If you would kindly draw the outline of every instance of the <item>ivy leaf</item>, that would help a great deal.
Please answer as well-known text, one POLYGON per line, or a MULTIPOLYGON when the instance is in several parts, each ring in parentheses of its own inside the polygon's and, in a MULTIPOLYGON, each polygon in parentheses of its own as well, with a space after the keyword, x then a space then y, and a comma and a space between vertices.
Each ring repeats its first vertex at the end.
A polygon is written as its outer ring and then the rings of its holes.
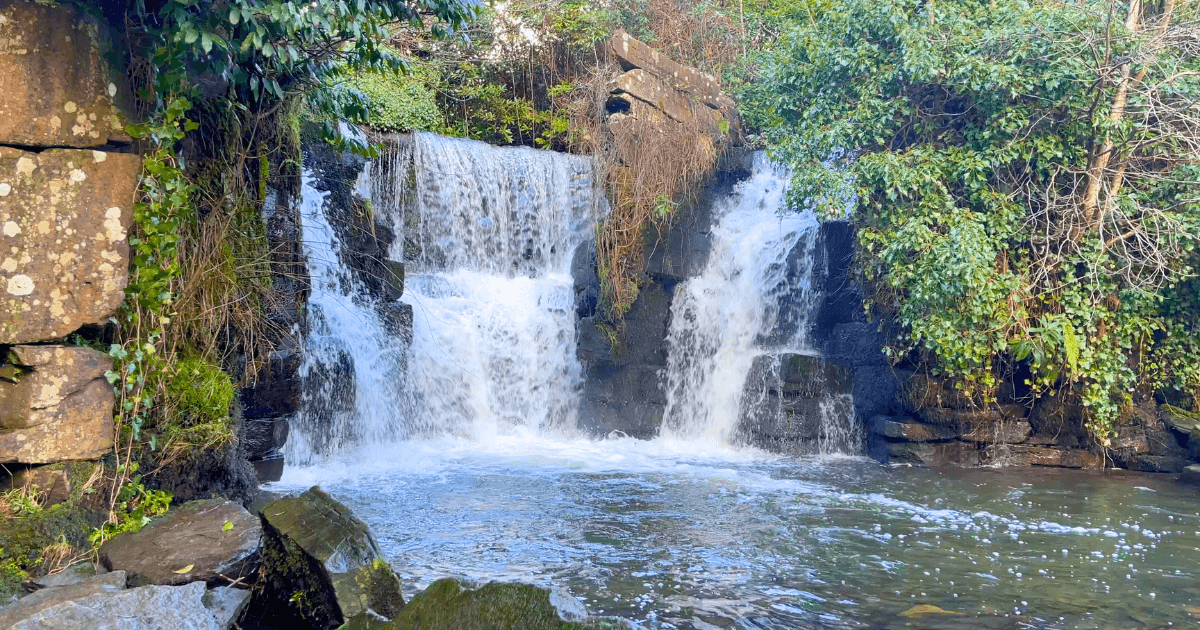
POLYGON ((1068 319, 1063 327, 1063 343, 1067 358, 1068 364, 1072 372, 1078 371, 1078 363, 1080 351, 1078 340, 1073 326, 1068 319))

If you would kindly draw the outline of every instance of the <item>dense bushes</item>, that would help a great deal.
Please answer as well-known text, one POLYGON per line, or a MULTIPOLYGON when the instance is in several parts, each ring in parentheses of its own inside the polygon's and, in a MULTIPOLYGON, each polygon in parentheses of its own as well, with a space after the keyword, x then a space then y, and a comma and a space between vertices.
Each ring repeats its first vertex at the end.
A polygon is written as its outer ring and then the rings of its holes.
POLYGON ((796 208, 815 206, 831 217, 846 214, 859 226, 860 261, 865 278, 874 289, 869 307, 903 326, 888 347, 895 360, 924 360, 968 389, 994 394, 998 382, 1026 369, 1033 395, 1065 387, 1083 400, 1094 433, 1104 445, 1134 394, 1194 392, 1200 385, 1200 340, 1197 336, 1197 243, 1200 231, 1200 7, 1194 3, 1091 0, 1078 2, 805 0, 803 14, 763 58, 764 78, 745 91, 751 122, 760 127, 773 155, 794 168, 791 202, 796 208))

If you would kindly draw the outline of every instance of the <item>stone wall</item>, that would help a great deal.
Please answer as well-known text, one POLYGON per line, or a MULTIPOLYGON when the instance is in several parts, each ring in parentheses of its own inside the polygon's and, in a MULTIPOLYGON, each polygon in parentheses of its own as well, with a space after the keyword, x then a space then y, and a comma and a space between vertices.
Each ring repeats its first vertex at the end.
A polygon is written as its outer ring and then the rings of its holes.
POLYGON ((96 458, 112 450, 114 391, 103 375, 113 365, 107 354, 67 343, 67 337, 86 325, 103 323, 122 302, 129 261, 128 229, 132 225, 134 196, 140 173, 140 158, 132 153, 123 130, 128 120, 129 89, 119 55, 114 55, 114 36, 106 23, 67 5, 0 0, 0 464, 20 473, 23 466, 96 458))

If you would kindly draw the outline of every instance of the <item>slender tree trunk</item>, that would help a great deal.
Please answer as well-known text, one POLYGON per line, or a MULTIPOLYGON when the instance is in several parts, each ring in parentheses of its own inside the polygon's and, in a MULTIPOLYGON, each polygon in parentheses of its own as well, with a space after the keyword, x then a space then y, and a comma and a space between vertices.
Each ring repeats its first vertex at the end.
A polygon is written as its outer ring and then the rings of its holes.
MULTIPOLYGON (((1087 231, 1094 231, 1098 229, 1103 215, 1100 211, 1099 203, 1100 193, 1104 185, 1104 177, 1115 150, 1115 144, 1111 136, 1106 134, 1103 144, 1090 157, 1087 172, 1087 184, 1082 204, 1083 214, 1087 231)), ((1129 61, 1121 65, 1121 75, 1108 119, 1114 123, 1119 121, 1124 117, 1128 100, 1128 94, 1133 80, 1132 65, 1129 61)), ((1131 0, 1125 26, 1131 32, 1137 32, 1142 11, 1142 0, 1131 0)), ((1114 188, 1119 190, 1120 182, 1114 182, 1114 188)))

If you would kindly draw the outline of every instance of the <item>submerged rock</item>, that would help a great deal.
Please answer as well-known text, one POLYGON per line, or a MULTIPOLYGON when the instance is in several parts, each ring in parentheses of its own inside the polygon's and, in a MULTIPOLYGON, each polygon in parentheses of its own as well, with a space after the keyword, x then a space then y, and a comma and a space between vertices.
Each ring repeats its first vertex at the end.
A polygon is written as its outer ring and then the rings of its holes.
POLYGON ((413 598, 400 614, 384 627, 388 630, 439 630, 449 628, 457 630, 591 630, 624 629, 630 627, 626 622, 610 619, 586 619, 586 613, 577 601, 562 602, 549 590, 522 584, 489 584, 473 589, 466 588, 459 580, 443 579, 435 582, 413 598))
POLYGON ((338 627, 345 621, 369 611, 386 619, 394 617, 404 606, 399 579, 385 561, 376 541, 364 523, 320 488, 315 486, 301 495, 277 499, 260 509, 265 535, 262 567, 259 579, 260 596, 252 604, 251 617, 263 619, 281 627, 304 625, 322 629, 338 627))
POLYGON ((128 576, 129 585, 163 584, 168 585, 200 581, 223 584, 251 577, 257 569, 262 540, 261 522, 239 505, 223 499, 212 499, 187 503, 145 526, 140 531, 120 534, 107 541, 99 550, 101 562, 109 569, 123 570, 128 576))

